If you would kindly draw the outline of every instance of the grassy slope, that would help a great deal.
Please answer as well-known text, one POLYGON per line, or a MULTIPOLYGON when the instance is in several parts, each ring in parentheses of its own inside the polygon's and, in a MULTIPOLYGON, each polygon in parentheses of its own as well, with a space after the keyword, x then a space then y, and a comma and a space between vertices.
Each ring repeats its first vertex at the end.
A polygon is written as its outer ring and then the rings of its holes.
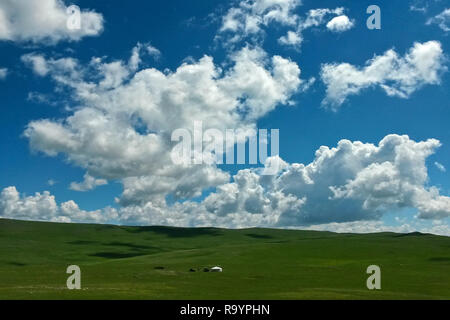
POLYGON ((0 220, 0 299, 93 299, 98 298, 119 299, 373 299, 450 299, 450 238, 417 234, 402 235, 390 233, 359 235, 322 232, 261 229, 227 230, 209 228, 201 229, 184 229, 160 227, 125 227, 101 225, 61 224, 0 220), (368 276, 365 271, 369 264, 378 264, 382 271, 382 291, 370 291, 366 289, 365 283, 368 276), (68 290, 65 285, 68 276, 65 272, 67 265, 78 264, 82 271, 82 290, 68 290), (224 273, 189 272, 190 268, 218 265, 224 266, 224 273), (161 271, 154 267, 165 267, 161 271))

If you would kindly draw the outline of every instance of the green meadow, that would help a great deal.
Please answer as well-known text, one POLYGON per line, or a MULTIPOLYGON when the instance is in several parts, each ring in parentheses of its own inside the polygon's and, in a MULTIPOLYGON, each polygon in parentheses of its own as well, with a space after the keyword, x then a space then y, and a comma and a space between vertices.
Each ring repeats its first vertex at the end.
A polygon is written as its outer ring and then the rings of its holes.
POLYGON ((105 225, 67 224, 16 221, 0 219, 0 299, 366 299, 450 299, 450 238, 419 233, 405 234, 386 233, 370 234, 340 234, 325 232, 266 229, 249 229, 233 230, 210 228, 134 227, 105 225), (366 268, 373 264, 381 267, 381 290, 368 290, 366 286, 366 268), (69 290, 66 286, 66 268, 70 265, 78 265, 81 269, 81 290, 69 290), (223 267, 223 273, 204 272, 203 268, 209 268, 217 265, 223 267))

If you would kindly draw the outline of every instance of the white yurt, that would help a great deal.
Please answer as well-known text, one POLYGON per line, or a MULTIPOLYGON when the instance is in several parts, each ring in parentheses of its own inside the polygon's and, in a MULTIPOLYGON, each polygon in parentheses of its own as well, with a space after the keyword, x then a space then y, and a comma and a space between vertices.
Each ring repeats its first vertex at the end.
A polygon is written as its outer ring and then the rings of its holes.
POLYGON ((218 266, 214 266, 216 267, 211 268, 211 272, 221 272, 224 270, 220 267, 218 266))

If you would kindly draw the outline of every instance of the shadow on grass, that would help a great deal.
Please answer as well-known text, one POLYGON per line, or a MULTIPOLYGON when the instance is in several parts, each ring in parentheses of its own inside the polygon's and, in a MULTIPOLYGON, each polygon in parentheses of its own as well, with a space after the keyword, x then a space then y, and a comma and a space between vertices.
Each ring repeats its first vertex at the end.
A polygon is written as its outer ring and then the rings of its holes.
POLYGON ((219 236, 223 235, 218 229, 208 228, 185 228, 167 227, 153 226, 151 227, 138 227, 126 228, 127 231, 133 233, 151 232, 153 233, 165 235, 172 238, 186 238, 204 236, 219 236))
POLYGON ((7 262, 7 264, 15 266, 20 266, 20 267, 24 266, 28 265, 27 264, 19 262, 7 262))
POLYGON ((109 246, 108 251, 102 251, 90 254, 88 255, 98 257, 110 259, 118 259, 129 258, 138 256, 149 255, 165 251, 159 247, 135 244, 131 243, 115 241, 116 242, 110 242, 101 244, 104 246, 109 246), (115 249, 110 247, 116 247, 118 251, 110 251, 115 249), (127 248, 131 250, 124 250, 122 249, 127 248))
POLYGON ((430 261, 437 262, 450 262, 450 257, 433 257, 429 259, 430 261))
POLYGON ((396 234, 393 236, 396 238, 407 237, 418 236, 416 237, 428 236, 429 234, 422 233, 418 232, 410 232, 412 233, 396 234))
POLYGON ((140 252, 121 253, 115 252, 98 252, 96 253, 88 255, 91 256, 109 259, 121 259, 134 257, 139 256, 145 255, 148 253, 140 252))
POLYGON ((159 249, 158 247, 144 245, 140 245, 131 243, 119 242, 110 242, 108 243, 104 243, 103 245, 109 246, 113 246, 126 247, 132 249, 139 250, 154 249, 152 250, 159 249))
POLYGON ((275 237, 268 235, 256 234, 250 233, 249 234, 245 234, 246 236, 256 239, 272 239, 275 237))
POLYGON ((89 245, 98 243, 95 241, 90 241, 79 240, 75 241, 67 242, 68 244, 75 245, 89 245))

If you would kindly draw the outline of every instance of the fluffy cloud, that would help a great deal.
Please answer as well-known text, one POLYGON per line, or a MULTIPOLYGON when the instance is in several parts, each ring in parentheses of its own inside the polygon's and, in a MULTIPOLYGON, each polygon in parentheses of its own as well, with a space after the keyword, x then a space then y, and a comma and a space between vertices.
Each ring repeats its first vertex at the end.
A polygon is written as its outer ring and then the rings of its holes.
POLYGON ((77 191, 83 192, 95 189, 96 187, 108 184, 107 180, 103 179, 95 179, 97 178, 90 176, 87 172, 84 176, 84 180, 80 183, 74 182, 71 183, 69 188, 72 190, 77 191))
POLYGON ((123 186, 124 190, 118 202, 123 206, 137 205, 144 204, 150 201, 160 204, 164 204, 166 196, 170 193, 176 199, 184 199, 201 196, 204 189, 217 186, 229 181, 230 177, 228 173, 220 170, 213 166, 195 165, 188 168, 175 166, 167 167, 164 173, 152 176, 148 175, 135 177, 128 177, 123 179, 123 186))
POLYGON ((6 79, 7 73, 8 75, 8 69, 6 68, 0 68, 0 80, 2 80, 6 79))
POLYGON ((229 214, 258 215, 262 218, 266 216, 266 210, 271 211, 277 226, 294 226, 380 219, 387 212, 407 208, 416 208, 419 213, 419 218, 428 219, 441 219, 450 216, 450 198, 440 195, 436 187, 427 187, 428 177, 425 161, 440 145, 439 141, 432 139, 420 142, 412 141, 408 136, 388 135, 377 145, 341 140, 336 148, 321 147, 317 152, 314 161, 307 165, 295 163, 281 165, 279 174, 275 176, 261 176, 250 170, 244 170, 236 175, 233 183, 219 187, 217 192, 206 198, 201 205, 209 212, 221 216, 229 214), (287 199, 290 205, 282 207, 278 205, 287 199))
POLYGON ((103 19, 102 15, 92 11, 87 10, 81 11, 81 24, 80 29, 72 30, 67 27, 68 16, 67 11, 68 7, 60 0, 4 0, 0 2, 0 40, 7 40, 23 42, 29 41, 35 43, 39 42, 50 43, 55 43, 62 40, 77 41, 86 36, 95 36, 102 32, 103 28, 103 19))
POLYGON ((292 46, 299 49, 303 41, 303 32, 308 29, 313 27, 317 27, 324 24, 328 21, 326 29, 336 32, 341 32, 349 30, 353 27, 353 22, 344 14, 344 8, 339 7, 335 9, 329 9, 325 8, 309 10, 305 18, 299 18, 296 29, 288 31, 286 35, 279 38, 279 43, 285 45, 292 46), (330 16, 336 16, 329 21, 328 20, 330 16))
POLYGON ((119 202, 123 204, 141 203, 145 199, 164 203, 166 195, 171 194, 176 198, 198 196, 204 188, 214 187, 229 180, 228 174, 213 166, 177 165, 172 162, 170 155, 174 144, 171 140, 171 133, 178 128, 192 129, 195 121, 203 121, 204 129, 213 128, 223 131, 229 128, 246 130, 254 128, 256 121, 280 104, 289 104, 290 98, 301 87, 300 68, 293 62, 279 56, 269 57, 262 49, 246 47, 232 54, 225 68, 218 68, 210 56, 205 56, 198 61, 186 62, 173 72, 162 72, 153 68, 139 69, 141 62, 140 53, 145 48, 140 44, 133 50, 129 62, 119 61, 107 62, 103 59, 93 58, 88 66, 82 66, 74 58, 50 59, 34 53, 23 56, 22 60, 31 67, 38 76, 49 75, 62 88, 68 88, 78 106, 68 118, 57 121, 44 119, 31 122, 25 132, 32 148, 53 156, 61 153, 66 155, 69 161, 85 169, 95 177, 107 179, 121 179, 124 183, 124 193, 119 202))
POLYGON ((147 44, 146 47, 147 53, 151 56, 156 59, 159 59, 161 55, 161 54, 160 50, 150 44, 147 44))
POLYGON ((9 218, 23 219, 26 218, 40 220, 50 220, 57 215, 58 207, 53 196, 47 191, 41 194, 37 193, 33 196, 25 197, 21 197, 15 187, 9 187, 4 189, 3 189, 0 195, 0 212, 2 213, 2 217, 9 218))
POLYGON ((26 54, 28 55, 23 55, 21 58, 22 61, 32 68, 33 72, 37 75, 41 76, 45 76, 48 72, 47 61, 41 56, 33 54, 26 54))
POLYGON ((146 54, 152 57, 157 60, 161 57, 161 52, 155 47, 148 43, 144 44, 138 43, 132 50, 132 54, 129 60, 128 64, 129 68, 133 71, 136 71, 139 67, 142 61, 141 58, 143 54, 146 54))
POLYGON ((443 31, 448 32, 450 31, 450 8, 448 9, 446 9, 442 12, 434 17, 430 18, 427 22, 426 24, 429 25, 433 24, 437 24, 443 31))
POLYGON ((277 22, 286 25, 291 25, 295 23, 297 19, 297 17, 292 11, 302 3, 298 0, 245 0, 240 2, 238 7, 232 7, 222 19, 222 25, 219 32, 231 31, 234 32, 257 33, 261 31, 261 25, 267 25, 271 22, 277 22))
MULTIPOLYGON (((352 178, 347 179, 346 183, 329 187, 333 194, 331 200, 343 201, 350 200, 359 204, 363 212, 376 216, 382 214, 387 210, 399 208, 417 208, 419 212, 419 217, 427 219, 437 219, 450 216, 450 198, 439 195, 438 189, 434 187, 427 188, 428 176, 425 161, 428 156, 434 153, 435 149, 440 146, 439 141, 432 139, 418 143, 411 140, 406 136, 391 135, 382 140, 377 149, 367 150, 355 148, 353 143, 354 151, 363 151, 366 162, 369 158, 376 161, 366 163, 352 178)), ((343 147, 346 143, 341 142, 343 147)))
POLYGON ((301 4, 301 0, 242 0, 239 5, 228 10, 227 14, 222 19, 222 24, 218 34, 229 34, 227 43, 234 43, 248 37, 256 38, 263 33, 263 28, 274 22, 283 25, 295 25, 299 17, 293 11, 301 4))
POLYGON ((333 9, 324 8, 312 9, 308 11, 305 17, 301 17, 294 10, 302 4, 300 0, 242 0, 237 7, 231 7, 222 19, 222 23, 216 38, 232 48, 239 42, 243 40, 250 40, 254 42, 261 42, 266 27, 272 23, 276 23, 281 26, 290 28, 285 35, 278 39, 279 43, 283 45, 292 46, 299 49, 303 40, 303 32, 310 28, 326 24, 328 29, 335 32, 342 32, 351 29, 354 23, 344 14, 344 8, 340 7, 333 9))
POLYGON ((288 31, 285 36, 280 37, 279 39, 279 43, 285 45, 299 46, 303 41, 303 37, 302 36, 299 32, 289 31, 288 31))
POLYGON ((6 187, 0 194, 0 217, 25 220, 30 220, 62 222, 90 222, 103 223, 111 221, 117 217, 117 212, 111 208, 89 212, 81 210, 74 201, 65 202, 60 205, 57 204, 54 196, 47 191, 41 193, 37 193, 33 196, 28 196, 20 195, 15 187, 6 187))
POLYGON ((22 62, 23 62, 32 69, 35 74, 42 77, 46 76, 51 69, 53 75, 58 78, 62 81, 67 77, 73 78, 77 77, 78 73, 77 68, 77 61, 71 58, 51 59, 46 60, 43 56, 33 53, 29 53, 31 54, 26 54, 21 57, 22 62))
POLYGON ((349 19, 346 15, 341 15, 336 17, 335 17, 327 23, 326 27, 330 30, 336 32, 341 32, 346 31, 350 29, 354 26, 354 22, 349 19))
POLYGON ((358 94, 361 90, 372 87, 379 86, 390 96, 395 96, 403 98, 408 98, 411 94, 425 85, 430 84, 440 84, 441 74, 447 70, 441 43, 437 41, 430 41, 423 43, 415 43, 408 53, 401 57, 392 49, 387 51, 382 56, 377 56, 367 61, 365 67, 356 67, 348 63, 323 64, 321 71, 321 77, 327 88, 324 103, 331 105, 336 108, 345 102, 348 96, 358 94))

